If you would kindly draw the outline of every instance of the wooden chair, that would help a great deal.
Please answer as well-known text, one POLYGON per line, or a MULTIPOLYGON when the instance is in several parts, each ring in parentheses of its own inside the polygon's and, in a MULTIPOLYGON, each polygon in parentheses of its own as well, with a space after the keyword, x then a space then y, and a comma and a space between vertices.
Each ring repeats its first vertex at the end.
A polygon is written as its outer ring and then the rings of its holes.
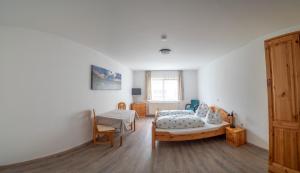
POLYGON ((93 117, 94 115, 93 120, 94 118, 93 123, 93 143, 96 144, 110 143, 111 145, 112 148, 114 144, 114 135, 116 130, 115 129, 115 128, 109 126, 103 125, 97 125, 96 116, 95 110, 93 108, 93 117), (101 135, 103 135, 108 137, 108 141, 102 142, 97 141, 97 138, 101 135))
POLYGON ((126 106, 125 102, 119 102, 118 105, 118 109, 121 110, 126 110, 126 106))

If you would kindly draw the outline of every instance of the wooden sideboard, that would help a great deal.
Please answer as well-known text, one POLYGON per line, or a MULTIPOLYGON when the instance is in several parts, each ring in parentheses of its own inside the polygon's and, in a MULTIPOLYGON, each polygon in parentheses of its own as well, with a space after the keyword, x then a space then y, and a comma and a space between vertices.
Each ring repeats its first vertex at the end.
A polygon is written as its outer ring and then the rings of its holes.
POLYGON ((146 117, 146 103, 132 103, 130 108, 132 109, 130 110, 135 110, 139 116, 140 117, 146 117))

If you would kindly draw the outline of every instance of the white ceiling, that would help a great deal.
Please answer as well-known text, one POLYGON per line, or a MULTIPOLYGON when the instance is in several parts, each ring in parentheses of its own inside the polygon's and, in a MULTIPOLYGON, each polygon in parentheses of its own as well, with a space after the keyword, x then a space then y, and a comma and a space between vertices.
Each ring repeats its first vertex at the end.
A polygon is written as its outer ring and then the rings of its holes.
POLYGON ((194 69, 237 48, 258 37, 281 29, 300 24, 300 0, 295 0, 0 0, 0 25, 6 25, 30 28, 59 35, 98 50, 134 70, 153 69, 194 69), (171 54, 166 56, 160 55, 158 49, 167 47, 173 50, 171 54), (164 33, 168 35, 168 40, 164 42, 160 40, 160 35, 164 33))

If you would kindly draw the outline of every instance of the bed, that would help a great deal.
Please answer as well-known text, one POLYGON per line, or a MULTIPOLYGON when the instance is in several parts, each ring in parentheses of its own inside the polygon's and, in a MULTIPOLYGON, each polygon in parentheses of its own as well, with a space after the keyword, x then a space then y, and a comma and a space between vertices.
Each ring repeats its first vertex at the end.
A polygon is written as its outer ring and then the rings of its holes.
POLYGON ((225 128, 231 125, 233 121, 232 117, 227 115, 229 114, 228 113, 222 109, 215 106, 211 106, 210 108, 214 109, 219 112, 223 121, 221 124, 211 124, 205 123, 205 127, 191 128, 170 129, 166 129, 158 128, 157 125, 158 111, 156 111, 154 120, 152 123, 152 148, 156 148, 156 141, 180 141, 193 140, 211 137, 222 135, 226 132, 225 128))

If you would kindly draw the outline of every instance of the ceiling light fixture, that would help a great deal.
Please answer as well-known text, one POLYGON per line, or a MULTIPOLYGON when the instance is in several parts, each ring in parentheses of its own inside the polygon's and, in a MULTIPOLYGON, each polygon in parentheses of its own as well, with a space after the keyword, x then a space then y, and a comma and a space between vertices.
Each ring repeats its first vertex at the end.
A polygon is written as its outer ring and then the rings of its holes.
POLYGON ((162 55, 165 55, 170 54, 171 50, 172 49, 166 48, 161 49, 159 50, 162 55))
MULTIPOLYGON (((167 48, 163 48, 158 51, 163 55, 165 55, 170 54, 171 50, 172 49, 167 48)), ((161 37, 162 42, 163 41, 167 41, 167 34, 162 34, 161 37)))

